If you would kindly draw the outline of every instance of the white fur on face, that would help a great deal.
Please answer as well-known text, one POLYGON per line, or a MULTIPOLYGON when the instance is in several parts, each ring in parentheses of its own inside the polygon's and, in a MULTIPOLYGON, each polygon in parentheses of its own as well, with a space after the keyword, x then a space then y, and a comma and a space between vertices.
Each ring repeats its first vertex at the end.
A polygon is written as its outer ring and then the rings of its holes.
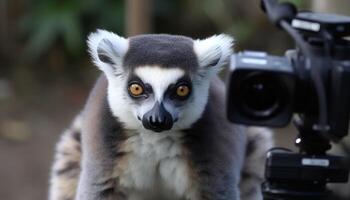
MULTIPOLYGON (((126 89, 127 85, 127 81, 122 77, 117 77, 109 76, 108 97, 109 102, 112 112, 124 125, 128 129, 136 129, 138 130, 143 129, 142 123, 137 119, 137 115, 141 117, 152 108, 157 100, 162 101, 164 93, 170 84, 173 84, 186 73, 181 68, 165 68, 146 66, 144 67, 139 67, 135 69, 135 73, 143 82, 151 85, 156 97, 151 102, 149 101, 143 105, 136 105, 131 101, 126 89)), ((209 91, 210 77, 192 81, 192 93, 185 105, 180 108, 173 107, 173 111, 172 114, 176 113, 177 115, 178 121, 174 123, 172 130, 179 130, 189 128, 201 117, 207 103, 209 91)))
MULTIPOLYGON (((193 80, 192 84, 193 84, 191 97, 187 101, 185 105, 181 109, 176 111, 180 116, 176 116, 178 120, 174 125, 172 129, 175 130, 179 130, 187 128, 190 128, 192 124, 196 122, 202 115, 208 100, 209 88, 211 77, 207 77, 199 80, 193 80)), ((145 67, 139 67, 135 70, 135 74, 145 83, 150 84, 155 94, 155 101, 161 101, 166 90, 170 84, 174 84, 178 79, 182 77, 185 73, 182 69, 178 68, 164 68, 147 66, 145 67)), ((148 106, 149 110, 153 107, 148 106)), ((141 115, 145 113, 140 113, 141 115)))
POLYGON ((131 102, 127 92, 127 81, 126 81, 124 76, 107 76, 108 82, 108 101, 112 112, 114 116, 118 118, 119 121, 123 123, 124 127, 127 129, 141 129, 142 125, 138 119, 134 111, 133 103, 131 102))
POLYGON ((135 73, 143 82, 151 85, 155 96, 152 102, 148 102, 143 105, 134 105, 127 93, 127 81, 123 78, 127 76, 115 76, 111 75, 107 77, 109 83, 108 86, 108 96, 109 104, 111 108, 113 115, 117 117, 123 124, 127 129, 143 129, 142 122, 137 119, 138 116, 141 117, 153 107, 156 101, 161 102, 164 94, 169 85, 174 83, 186 73, 181 68, 162 68, 154 66, 145 66, 143 67, 139 67, 135 69, 135 73))
POLYGON ((178 68, 164 68, 153 66, 147 66, 143 67, 139 67, 135 69, 135 74, 145 83, 147 83, 151 85, 154 93, 155 95, 155 100, 161 102, 164 94, 169 85, 172 84, 176 83, 177 80, 182 77, 185 73, 182 69, 178 68))

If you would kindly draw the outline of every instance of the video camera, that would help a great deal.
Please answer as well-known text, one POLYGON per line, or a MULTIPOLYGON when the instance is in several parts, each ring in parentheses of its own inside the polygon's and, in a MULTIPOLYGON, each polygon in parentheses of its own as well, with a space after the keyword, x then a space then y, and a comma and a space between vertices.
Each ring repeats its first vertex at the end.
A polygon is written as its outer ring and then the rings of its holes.
POLYGON ((284 56, 273 56, 264 52, 246 51, 231 56, 230 69, 228 80, 228 87, 227 111, 229 120, 240 124, 279 127, 288 125, 294 115, 294 123, 300 132, 295 142, 300 150, 299 154, 284 150, 273 150, 268 153, 265 172, 266 180, 262 187, 264 199, 291 199, 295 200, 306 199, 329 199, 332 193, 325 188, 327 183, 342 182, 348 182, 349 162, 345 157, 327 155, 326 151, 330 149, 330 141, 338 142, 348 133, 350 114, 350 42, 346 37, 350 36, 350 17, 331 14, 308 12, 299 12, 290 2, 279 3, 275 0, 262 0, 262 7, 271 22, 288 33, 296 43, 296 49, 288 50, 284 56))

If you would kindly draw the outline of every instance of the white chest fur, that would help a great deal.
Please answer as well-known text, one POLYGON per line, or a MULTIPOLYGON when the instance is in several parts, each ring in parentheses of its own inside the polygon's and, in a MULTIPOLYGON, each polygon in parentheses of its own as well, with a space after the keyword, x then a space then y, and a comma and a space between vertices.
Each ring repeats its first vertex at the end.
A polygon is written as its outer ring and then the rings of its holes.
POLYGON ((123 145, 124 150, 128 152, 128 155, 122 163, 123 166, 118 166, 117 170, 120 186, 127 190, 129 194, 133 193, 135 197, 129 199, 149 199, 145 197, 153 198, 161 196, 164 197, 173 197, 169 199, 180 199, 184 198, 189 199, 194 199, 196 189, 195 182, 191 176, 187 160, 184 154, 183 148, 181 144, 181 132, 161 133, 155 133, 146 132, 135 134, 128 138, 123 145))

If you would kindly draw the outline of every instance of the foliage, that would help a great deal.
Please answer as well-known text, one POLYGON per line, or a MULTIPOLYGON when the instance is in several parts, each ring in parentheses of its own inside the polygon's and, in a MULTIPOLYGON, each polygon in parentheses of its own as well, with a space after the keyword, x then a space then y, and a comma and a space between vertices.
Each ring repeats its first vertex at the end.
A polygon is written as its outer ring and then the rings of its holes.
POLYGON ((303 0, 284 0, 280 2, 289 2, 295 5, 299 8, 302 8, 308 5, 309 2, 307 2, 303 0))
POLYGON ((52 48, 56 43, 62 43, 69 55, 77 56, 81 53, 84 46, 84 40, 89 31, 91 31, 98 27, 104 28, 115 31, 120 32, 123 30, 124 17, 123 0, 58 0, 30 0, 28 14, 23 16, 20 24, 24 34, 27 39, 26 54, 35 59, 42 55, 52 48))

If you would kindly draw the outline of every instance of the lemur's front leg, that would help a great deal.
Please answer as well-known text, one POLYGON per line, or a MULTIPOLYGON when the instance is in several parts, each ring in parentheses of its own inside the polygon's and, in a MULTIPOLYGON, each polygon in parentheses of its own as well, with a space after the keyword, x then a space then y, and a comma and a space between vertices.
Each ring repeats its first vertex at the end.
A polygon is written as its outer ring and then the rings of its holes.
POLYGON ((107 81, 103 74, 97 82, 92 92, 84 109, 82 127, 82 169, 76 196, 76 200, 107 200, 118 197, 120 200, 125 195, 116 189, 117 177, 113 177, 113 169, 116 163, 116 158, 120 155, 117 151, 117 146, 118 138, 121 134, 122 128, 111 114, 107 101, 107 81))

